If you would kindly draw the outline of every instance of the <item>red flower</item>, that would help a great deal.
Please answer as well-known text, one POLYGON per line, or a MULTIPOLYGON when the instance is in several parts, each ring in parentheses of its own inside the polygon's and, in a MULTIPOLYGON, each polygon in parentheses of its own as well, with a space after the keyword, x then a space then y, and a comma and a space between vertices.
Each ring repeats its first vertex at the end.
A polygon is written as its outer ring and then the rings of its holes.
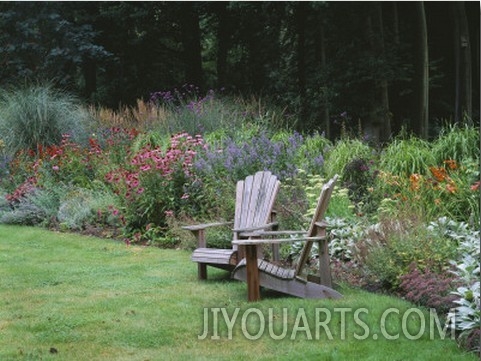
POLYGON ((477 181, 477 182, 473 184, 470 188, 472 191, 476 191, 479 190, 480 184, 481 186, 481 181, 477 181))

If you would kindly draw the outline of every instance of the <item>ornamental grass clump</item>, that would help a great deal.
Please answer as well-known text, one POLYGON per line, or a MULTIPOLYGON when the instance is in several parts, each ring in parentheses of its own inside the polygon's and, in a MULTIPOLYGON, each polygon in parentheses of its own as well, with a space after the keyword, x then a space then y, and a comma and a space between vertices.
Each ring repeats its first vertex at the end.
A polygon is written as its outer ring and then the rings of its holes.
POLYGON ((436 162, 429 142, 412 136, 408 138, 402 135, 394 140, 381 152, 379 168, 384 172, 392 174, 395 176, 408 176, 412 174, 426 174, 430 166, 434 166, 436 162))
POLYGON ((440 133, 438 138, 433 142, 432 149, 435 159, 438 164, 447 159, 455 161, 461 164, 465 162, 475 161, 479 164, 480 144, 480 133, 478 128, 471 126, 454 124, 443 128, 440 133))
POLYGON ((27 150, 38 151, 40 146, 48 146, 60 143, 63 135, 68 134, 75 142, 85 144, 87 140, 91 121, 89 114, 74 97, 49 85, 42 86, 30 86, 11 91, 1 91, 0 96, 0 138, 5 144, 5 150, 12 155, 21 150, 27 150))

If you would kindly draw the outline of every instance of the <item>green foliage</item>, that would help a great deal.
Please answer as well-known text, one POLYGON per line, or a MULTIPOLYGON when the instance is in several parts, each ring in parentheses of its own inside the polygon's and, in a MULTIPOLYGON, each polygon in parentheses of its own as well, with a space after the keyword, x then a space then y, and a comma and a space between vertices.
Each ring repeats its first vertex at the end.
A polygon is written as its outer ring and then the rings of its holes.
POLYGON ((99 224, 103 227, 114 226, 122 226, 118 216, 118 206, 115 205, 120 202, 114 195, 106 190, 94 190, 76 187, 67 187, 62 198, 58 209, 57 220, 61 229, 66 229, 76 231, 84 230, 89 224, 90 226, 99 224))
POLYGON ((343 177, 346 166, 356 158, 363 159, 371 159, 373 155, 373 150, 369 145, 357 139, 343 138, 335 143, 333 147, 327 152, 325 159, 325 174, 327 178, 332 178, 336 173, 343 177))
POLYGON ((0 214, 0 223, 8 224, 27 225, 36 225, 49 226, 53 221, 54 223, 59 207, 59 201, 62 190, 59 188, 46 189, 36 188, 22 197, 12 208, 4 209, 0 214))
POLYGON ((324 136, 317 132, 304 138, 297 152, 297 156, 295 162, 299 169, 302 169, 313 174, 323 174, 325 163, 324 156, 332 146, 332 142, 324 136))
POLYGON ((97 33, 90 24, 80 24, 76 21, 84 18, 80 9, 70 8, 68 9, 57 3, 47 3, 40 7, 33 3, 25 3, 20 6, 3 7, 0 18, 0 43, 9 45, 1 48, 2 57, 9 60, 4 62, 0 70, 0 76, 4 84, 7 82, 11 84, 24 82, 25 80, 54 79, 63 87, 75 87, 77 78, 74 74, 87 59, 105 60, 109 53, 96 40, 97 33), (75 11, 77 20, 72 19, 75 11))
POLYGON ((386 149, 383 150, 380 156, 380 168, 385 172, 398 176, 409 176, 412 174, 426 174, 430 166, 436 165, 432 149, 430 145, 427 141, 414 137, 405 138, 399 137, 391 142, 386 149))
POLYGON ((437 164, 441 164, 447 160, 453 160, 461 164, 471 160, 478 161, 479 163, 480 147, 480 134, 479 129, 471 126, 454 124, 444 127, 441 131, 437 139, 433 143, 432 150, 437 164))
POLYGON ((416 225, 411 222, 404 223, 396 221, 383 221, 369 237, 357 245, 358 255, 362 255, 362 262, 368 269, 377 278, 387 287, 397 288, 401 281, 400 277, 408 273, 410 265, 415 263, 421 271, 428 268, 433 272, 439 273, 446 272, 450 260, 457 256, 457 244, 451 240, 432 234, 420 225, 416 225))
POLYGON ((40 146, 47 146, 60 143, 63 134, 67 134, 76 142, 85 143, 88 137, 89 115, 76 101, 73 97, 62 91, 57 90, 50 86, 30 86, 11 91, 1 91, 0 96, 0 137, 5 144, 8 154, 14 154, 21 150, 30 150, 37 151, 40 146))
POLYGON ((459 164, 454 161, 448 161, 440 167, 430 167, 422 174, 416 173, 409 176, 397 176, 380 170, 375 189, 376 194, 385 196, 380 206, 380 212, 393 214, 411 212, 428 221, 446 216, 458 221, 468 221, 472 226, 480 223, 479 203, 479 174, 478 165, 473 162, 459 164))
POLYGON ((192 171, 193 162, 197 151, 203 148, 203 139, 199 136, 194 138, 186 133, 181 133, 172 136, 167 148, 153 147, 149 144, 136 153, 132 155, 126 164, 114 169, 106 175, 106 179, 115 193, 119 194, 125 219, 127 223, 127 231, 134 235, 134 241, 142 240, 142 234, 149 229, 156 234, 158 226, 165 230, 166 224, 166 218, 179 213, 183 209, 190 215, 198 213, 202 207, 202 184, 194 175, 192 171))

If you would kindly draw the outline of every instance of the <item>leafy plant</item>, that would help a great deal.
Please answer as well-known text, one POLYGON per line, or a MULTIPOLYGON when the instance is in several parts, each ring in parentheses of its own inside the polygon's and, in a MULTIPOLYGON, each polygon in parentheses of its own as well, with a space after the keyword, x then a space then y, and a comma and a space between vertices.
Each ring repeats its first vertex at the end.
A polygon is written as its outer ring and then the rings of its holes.
POLYGON ((405 138, 401 137, 398 137, 391 142, 381 153, 379 166, 384 172, 392 174, 396 176, 407 177, 412 174, 427 174, 429 167, 435 165, 435 159, 430 145, 427 141, 414 137, 405 138))
MULTIPOLYGON (((473 225, 479 224, 479 186, 475 181, 477 172, 474 163, 460 164, 453 160, 446 160, 440 167, 430 166, 425 174, 415 173, 406 176, 380 171, 378 175, 376 188, 375 192, 385 198, 391 198, 390 205, 394 207, 396 212, 408 209, 428 221, 444 216, 460 221, 467 220, 473 225)), ((388 210, 388 202, 381 203, 383 211, 388 210)))
POLYGON ((439 164, 446 160, 453 160, 461 164, 471 159, 475 160, 479 158, 480 136, 479 129, 471 126, 454 124, 444 127, 441 131, 438 137, 434 142, 432 146, 432 150, 436 161, 439 164))
POLYGON ((196 192, 201 191, 201 185, 192 172, 193 163, 197 151, 203 147, 203 141, 201 137, 193 137, 184 132, 171 137, 170 144, 167 150, 157 147, 146 146, 132 156, 129 163, 120 168, 114 169, 106 175, 106 181, 112 185, 113 191, 122 196, 125 217, 129 231, 134 233, 146 230, 146 226, 166 227, 166 217, 179 211, 183 205, 184 209, 190 208, 191 213, 196 212, 199 205, 196 201, 196 192))
POLYGON ((59 206, 59 199, 62 192, 62 188, 48 189, 33 187, 12 202, 12 198, 6 198, 10 200, 11 208, 3 212, 0 217, 0 223, 8 224, 29 225, 40 225, 47 226, 54 222, 56 217, 59 206))
POLYGON ((380 281, 389 288, 395 289, 400 285, 401 277, 409 272, 409 266, 415 262, 420 271, 427 269, 433 272, 440 273, 445 272, 450 260, 457 256, 457 245, 451 240, 431 234, 419 224, 411 222, 393 222, 384 220, 371 230, 366 238, 356 244, 356 256, 360 263, 366 266, 371 273, 377 276, 380 281))
POLYGON ((297 133, 291 134, 287 138, 276 140, 270 138, 268 132, 260 132, 245 140, 241 140, 229 137, 225 139, 219 144, 213 147, 209 147, 196 162, 195 167, 197 172, 206 176, 228 178, 234 182, 260 170, 269 170, 281 180, 295 176, 298 170, 296 162, 297 152, 299 147, 302 142, 302 136, 297 133))
POLYGON ((447 273, 432 272, 428 267, 421 271, 414 263, 410 265, 409 270, 406 274, 400 276, 399 293, 406 299, 414 303, 431 308, 435 308, 440 312, 446 312, 454 306, 454 302, 456 298, 451 292, 457 283, 457 279, 454 275, 447 273))
POLYGON ((480 325, 480 282, 478 281, 473 284, 468 286, 458 287, 452 294, 459 297, 459 300, 454 301, 458 306, 448 314, 448 318, 451 327, 460 332, 458 339, 462 344, 470 344, 469 347, 479 353, 480 351, 479 331, 480 325))
POLYGON ((336 142, 334 146, 329 149, 325 157, 325 175, 327 178, 331 178, 336 174, 343 175, 347 165, 355 159, 370 159, 373 155, 373 149, 367 144, 357 139, 343 138, 336 142))
POLYGON ((20 150, 29 150, 38 151, 38 146, 47 146, 60 143, 63 134, 68 134, 74 141, 85 143, 88 137, 89 117, 88 113, 71 95, 53 88, 52 86, 47 85, 20 88, 15 90, 0 92, 0 137, 5 143, 6 149, 10 154, 14 154, 20 150))

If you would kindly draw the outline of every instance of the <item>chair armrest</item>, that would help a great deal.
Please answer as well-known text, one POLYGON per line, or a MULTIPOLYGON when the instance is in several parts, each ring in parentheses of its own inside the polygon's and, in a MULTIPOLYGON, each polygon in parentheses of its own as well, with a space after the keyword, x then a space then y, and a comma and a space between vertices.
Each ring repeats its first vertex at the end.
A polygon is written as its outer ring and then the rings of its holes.
POLYGON ((193 231, 197 231, 205 229, 211 227, 220 226, 224 226, 233 224, 233 222, 213 222, 215 223, 196 224, 197 225, 182 226, 181 228, 186 230, 193 231))
POLYGON ((249 245, 274 244, 283 243, 287 243, 297 241, 317 241, 324 240, 328 237, 324 236, 320 236, 318 237, 297 237, 293 238, 271 239, 246 239, 234 240, 233 239, 232 244, 236 245, 240 245, 244 246, 249 245))
POLYGON ((302 231, 286 230, 283 230, 279 231, 262 231, 246 232, 242 232, 240 235, 243 237, 255 237, 270 236, 291 235, 303 235, 307 233, 307 231, 302 231))
POLYGON ((276 222, 271 222, 273 223, 268 223, 263 225, 251 227, 241 228, 237 229, 233 229, 232 231, 237 233, 242 232, 250 232, 258 230, 262 230, 267 228, 271 228, 279 224, 276 222))

